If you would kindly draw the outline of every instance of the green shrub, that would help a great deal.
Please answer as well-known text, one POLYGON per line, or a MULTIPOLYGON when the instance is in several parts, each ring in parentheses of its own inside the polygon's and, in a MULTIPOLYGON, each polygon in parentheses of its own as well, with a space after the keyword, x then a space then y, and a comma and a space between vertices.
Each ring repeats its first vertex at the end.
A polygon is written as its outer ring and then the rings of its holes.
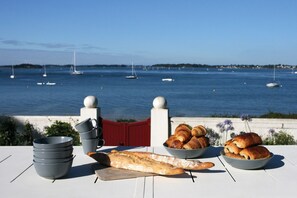
POLYGON ((43 136, 35 130, 33 125, 28 122, 26 122, 24 126, 23 131, 18 133, 16 139, 16 144, 19 145, 33 145, 34 136, 37 136, 38 134, 38 137, 43 136))
POLYGON ((0 119, 0 146, 2 146, 15 145, 16 137, 16 124, 14 120, 10 117, 5 116, 1 116, 0 119))
POLYGON ((287 133, 283 131, 281 131, 277 133, 274 133, 268 137, 264 139, 263 144, 268 145, 295 145, 296 143, 296 139, 295 141, 294 136, 287 133))
POLYGON ((72 137, 73 139, 73 145, 80 145, 80 140, 78 132, 72 127, 70 123, 68 123, 60 121, 56 121, 49 127, 45 127, 46 135, 47 136, 65 136, 72 137))

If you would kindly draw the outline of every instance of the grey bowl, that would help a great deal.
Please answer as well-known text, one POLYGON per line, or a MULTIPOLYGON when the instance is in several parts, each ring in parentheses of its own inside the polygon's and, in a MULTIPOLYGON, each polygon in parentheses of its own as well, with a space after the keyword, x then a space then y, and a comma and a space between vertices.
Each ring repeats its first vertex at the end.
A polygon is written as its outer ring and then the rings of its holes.
POLYGON ((186 150, 188 149, 177 149, 168 147, 165 143, 163 145, 167 151, 168 152, 172 155, 178 158, 187 159, 191 158, 195 158, 199 157, 205 153, 205 152, 209 147, 198 149, 186 150))
POLYGON ((52 137, 48 137, 36 139, 33 142, 33 146, 36 148, 47 149, 58 148, 65 147, 69 146, 73 144, 73 140, 72 137, 62 136, 50 136, 52 137))
POLYGON ((74 146, 70 145, 65 147, 51 148, 36 148, 34 145, 33 148, 34 153, 35 151, 40 152, 62 152, 66 150, 70 150, 74 148, 72 147, 74 146))
POLYGON ((224 151, 221 151, 220 153, 223 157, 225 161, 233 167, 235 168, 248 170, 257 169, 263 168, 273 157, 273 153, 270 154, 272 155, 268 158, 258 159, 254 160, 238 159, 229 157, 225 155, 224 151))
POLYGON ((49 179, 57 179, 62 177, 66 175, 70 170, 72 166, 73 158, 72 159, 66 162, 60 163, 45 163, 35 162, 33 159, 33 163, 36 171, 39 176, 49 179))
POLYGON ((43 150, 41 151, 37 149, 36 151, 34 148, 33 153, 33 154, 35 157, 42 158, 50 159, 55 158, 66 158, 71 156, 73 152, 73 148, 71 146, 69 149, 58 151, 45 151, 43 150))
POLYGON ((36 162, 45 163, 62 163, 67 162, 73 158, 73 155, 71 155, 65 158, 40 158, 36 156, 33 156, 33 160, 36 162))

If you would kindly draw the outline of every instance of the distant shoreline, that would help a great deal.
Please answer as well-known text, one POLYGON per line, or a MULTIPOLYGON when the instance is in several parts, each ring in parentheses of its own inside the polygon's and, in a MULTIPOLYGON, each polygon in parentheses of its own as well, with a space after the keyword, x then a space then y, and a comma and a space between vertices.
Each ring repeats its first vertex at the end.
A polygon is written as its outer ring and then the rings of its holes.
MULTIPOLYGON (((275 64, 258 65, 250 64, 249 65, 245 64, 235 64, 225 65, 227 64, 221 65, 217 65, 199 64, 195 64, 181 63, 179 64, 165 64, 143 65, 133 65, 136 67, 141 67, 141 68, 145 67, 150 68, 218 68, 225 69, 223 68, 248 69, 273 69, 275 65, 276 70, 277 69, 297 69, 297 65, 275 64)), ((23 64, 11 65, 0 65, 0 67, 4 68, 9 67, 10 69, 13 65, 15 69, 39 69, 45 67, 43 66, 50 67, 70 67, 74 64, 59 65, 49 64, 42 65, 38 64, 34 64, 24 63, 23 64)), ((127 67, 131 67, 131 65, 119 64, 120 65, 114 64, 109 64, 111 65, 103 64, 95 64, 93 65, 76 65, 79 67, 98 68, 111 67, 120 68, 127 67)))

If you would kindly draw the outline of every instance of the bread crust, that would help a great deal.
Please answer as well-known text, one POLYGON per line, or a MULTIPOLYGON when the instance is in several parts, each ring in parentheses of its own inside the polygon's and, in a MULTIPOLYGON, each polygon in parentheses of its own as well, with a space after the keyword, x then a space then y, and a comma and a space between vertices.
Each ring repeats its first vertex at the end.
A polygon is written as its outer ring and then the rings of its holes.
POLYGON ((104 165, 113 167, 118 168, 130 170, 143 172, 154 173, 161 175, 175 175, 182 174, 184 173, 184 169, 176 167, 168 163, 166 163, 150 159, 151 158, 142 158, 136 155, 131 152, 127 153, 128 152, 117 152, 103 153, 89 152, 88 155, 96 160, 100 163, 104 165))
POLYGON ((167 139, 165 143, 168 147, 173 148, 182 149, 184 144, 174 135, 171 136, 167 139))
POLYGON ((198 137, 197 139, 199 142, 201 146, 201 148, 205 148, 209 146, 209 138, 204 136, 200 136, 202 137, 198 137))
POLYGON ((243 149, 248 147, 262 144, 262 140, 260 136, 258 134, 251 132, 249 133, 247 133, 235 136, 232 141, 238 148, 242 148, 243 149))
POLYGON ((183 148, 189 150, 195 149, 202 148, 202 147, 198 139, 194 136, 190 139, 190 141, 183 145, 183 148))
POLYGON ((175 129, 175 130, 174 134, 177 134, 175 133, 181 130, 191 132, 192 128, 190 125, 186 124, 182 123, 184 124, 179 124, 175 129))
POLYGON ((191 132, 184 130, 180 130, 175 133, 175 137, 183 143, 188 142, 191 138, 191 132))
MULTIPOLYGON (((179 168, 181 168, 187 170, 201 170, 210 168, 214 166, 214 163, 210 162, 201 162, 198 160, 192 160, 180 159, 176 157, 164 155, 157 154, 149 152, 136 152, 124 151, 120 151, 128 154, 132 153, 132 154, 137 156, 143 159, 150 158, 148 159, 159 161, 157 162, 167 163, 179 168)), ((111 151, 114 152, 118 152, 116 151, 111 151)))
POLYGON ((201 125, 200 125, 193 127, 191 131, 192 136, 200 137, 201 136, 205 136, 207 132, 205 127, 201 125))
POLYGON ((270 155, 271 155, 269 151, 266 147, 260 146, 254 146, 252 147, 246 148, 239 152, 241 153, 238 153, 246 159, 251 160, 266 158, 270 157, 270 155))
POLYGON ((226 153, 230 153, 238 155, 242 149, 237 147, 232 141, 228 141, 228 144, 227 141, 224 147, 224 152, 226 153))
POLYGON ((230 153, 225 153, 226 156, 231 158, 242 159, 246 159, 244 157, 238 154, 230 153))

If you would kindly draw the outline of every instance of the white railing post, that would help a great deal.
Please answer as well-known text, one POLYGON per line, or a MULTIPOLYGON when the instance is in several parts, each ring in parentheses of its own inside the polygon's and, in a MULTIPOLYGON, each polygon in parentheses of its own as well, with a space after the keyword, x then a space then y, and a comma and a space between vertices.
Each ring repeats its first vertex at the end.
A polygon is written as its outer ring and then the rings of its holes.
POLYGON ((165 142, 169 135, 169 111, 167 108, 167 102, 165 98, 161 96, 159 96, 154 99, 153 103, 153 107, 151 110, 151 137, 150 142, 151 146, 162 146, 164 142, 165 142))
POLYGON ((96 106, 98 105, 98 101, 96 97, 94 96, 87 96, 84 100, 84 107, 80 109, 80 121, 82 121, 88 118, 94 119, 98 120, 101 115, 101 112, 100 107, 96 106))

